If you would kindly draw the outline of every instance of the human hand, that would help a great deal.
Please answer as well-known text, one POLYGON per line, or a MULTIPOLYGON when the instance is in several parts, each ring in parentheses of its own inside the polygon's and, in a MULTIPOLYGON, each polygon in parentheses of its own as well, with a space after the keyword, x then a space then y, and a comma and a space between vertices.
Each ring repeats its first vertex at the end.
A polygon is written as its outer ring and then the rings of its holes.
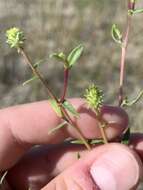
MULTIPOLYGON (((6 177, 10 187, 4 187, 4 189, 19 190, 28 190, 29 187, 32 190, 56 190, 72 190, 70 189, 79 190, 99 190, 126 190, 135 189, 142 175, 142 165, 141 161, 143 158, 143 139, 142 135, 132 135, 132 148, 116 143, 111 143, 107 145, 103 145, 93 148, 93 150, 89 152, 79 145, 72 145, 68 143, 62 143, 67 137, 75 137, 76 133, 69 128, 61 129, 53 134, 48 135, 48 131, 58 125, 60 120, 52 109, 47 101, 23 105, 4 109, 0 111, 0 170, 3 171, 11 168, 6 177), (29 150, 30 148, 38 144, 42 145, 29 150), (77 160, 77 152, 79 152, 81 158, 77 160)), ((85 108, 83 100, 79 99, 73 99, 72 102, 78 109, 81 114, 77 122, 83 133, 86 138, 94 138, 99 136, 98 124, 92 112, 85 108)), ((112 139, 120 135, 127 126, 127 115, 118 108, 111 108, 107 115, 106 108, 103 116, 107 121, 112 123, 106 130, 108 139, 112 139)))

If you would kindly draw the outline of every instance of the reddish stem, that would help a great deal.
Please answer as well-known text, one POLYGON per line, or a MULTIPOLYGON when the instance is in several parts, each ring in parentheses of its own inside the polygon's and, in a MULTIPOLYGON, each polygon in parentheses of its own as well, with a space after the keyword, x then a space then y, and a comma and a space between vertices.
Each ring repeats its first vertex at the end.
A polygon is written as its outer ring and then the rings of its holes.
POLYGON ((131 21, 131 17, 129 14, 127 17, 127 26, 125 34, 123 41, 122 48, 121 56, 120 67, 120 81, 119 86, 120 84, 119 89, 119 107, 122 103, 123 99, 123 86, 125 71, 125 61, 127 49, 129 36, 131 21))
POLYGON ((68 84, 69 74, 69 70, 70 69, 66 68, 64 70, 64 83, 62 95, 60 101, 60 102, 64 102, 67 90, 68 84))

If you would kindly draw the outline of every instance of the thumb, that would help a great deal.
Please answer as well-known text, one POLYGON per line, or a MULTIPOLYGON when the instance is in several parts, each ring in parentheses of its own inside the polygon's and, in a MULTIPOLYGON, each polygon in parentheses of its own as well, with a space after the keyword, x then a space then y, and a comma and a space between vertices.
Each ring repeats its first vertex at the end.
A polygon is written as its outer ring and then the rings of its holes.
POLYGON ((52 190, 59 189, 69 190, 73 189, 78 190, 115 190, 130 190, 136 187, 139 181, 142 176, 142 165, 140 160, 136 153, 127 147, 116 143, 112 143, 114 144, 104 145, 97 148, 90 153, 83 159, 81 159, 54 179, 46 186, 41 190, 52 190))

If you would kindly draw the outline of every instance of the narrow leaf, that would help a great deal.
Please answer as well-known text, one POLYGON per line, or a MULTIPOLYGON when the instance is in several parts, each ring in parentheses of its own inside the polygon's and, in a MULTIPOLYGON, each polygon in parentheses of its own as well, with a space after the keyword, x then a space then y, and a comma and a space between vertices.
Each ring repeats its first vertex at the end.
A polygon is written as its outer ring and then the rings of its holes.
POLYGON ((51 134, 60 129, 66 126, 67 122, 66 121, 60 124, 56 127, 52 129, 47 133, 50 134, 51 134))
POLYGON ((53 109, 59 117, 62 117, 62 113, 60 108, 56 101, 54 99, 50 99, 52 100, 49 100, 50 104, 51 105, 53 109))
POLYGON ((113 24, 111 30, 111 35, 114 41, 120 44, 122 43, 122 35, 119 29, 116 24, 113 24))
POLYGON ((50 58, 54 58, 58 60, 58 61, 65 62, 66 60, 66 55, 62 52, 58 53, 54 53, 50 55, 50 58))
POLYGON ((103 139, 94 139, 90 141, 90 144, 94 145, 95 144, 104 144, 103 139))
POLYGON ((38 79, 38 77, 37 76, 33 76, 32 78, 24 82, 23 85, 24 86, 28 84, 36 79, 38 79))
POLYGON ((84 47, 82 46, 84 45, 79 45, 71 51, 67 58, 67 60, 69 68, 70 68, 78 61, 81 56, 83 52, 84 47))
POLYGON ((46 59, 42 59, 40 60, 38 60, 34 65, 33 64, 34 68, 40 67, 38 66, 46 61, 48 60, 46 59))
POLYGON ((133 11, 133 14, 136 14, 143 13, 143 9, 137 9, 133 11))
POLYGON ((69 102, 65 100, 62 105, 63 105, 63 107, 67 110, 74 116, 79 117, 79 114, 73 106, 73 105, 69 103, 69 102))
POLYGON ((143 90, 141 90, 137 96, 138 97, 136 97, 131 101, 129 101, 127 97, 124 99, 121 105, 123 107, 128 106, 126 107, 130 107, 137 103, 143 96, 143 90))
POLYGON ((81 140, 71 140, 73 141, 69 141, 73 144, 77 144, 84 145, 84 142, 81 140))

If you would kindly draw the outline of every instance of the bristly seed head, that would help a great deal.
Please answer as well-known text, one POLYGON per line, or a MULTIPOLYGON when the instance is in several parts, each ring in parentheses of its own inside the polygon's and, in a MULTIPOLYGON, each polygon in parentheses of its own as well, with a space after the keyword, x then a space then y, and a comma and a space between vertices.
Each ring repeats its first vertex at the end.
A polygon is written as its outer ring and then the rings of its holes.
POLYGON ((92 84, 86 89, 84 97, 86 98, 86 101, 89 107, 90 108, 96 112, 97 115, 100 111, 100 109, 103 103, 103 92, 94 84, 92 84))
POLYGON ((23 31, 22 31, 18 28, 14 27, 9 29, 6 31, 6 33, 7 41, 6 41, 11 48, 16 48, 18 50, 23 47, 25 39, 23 31))

